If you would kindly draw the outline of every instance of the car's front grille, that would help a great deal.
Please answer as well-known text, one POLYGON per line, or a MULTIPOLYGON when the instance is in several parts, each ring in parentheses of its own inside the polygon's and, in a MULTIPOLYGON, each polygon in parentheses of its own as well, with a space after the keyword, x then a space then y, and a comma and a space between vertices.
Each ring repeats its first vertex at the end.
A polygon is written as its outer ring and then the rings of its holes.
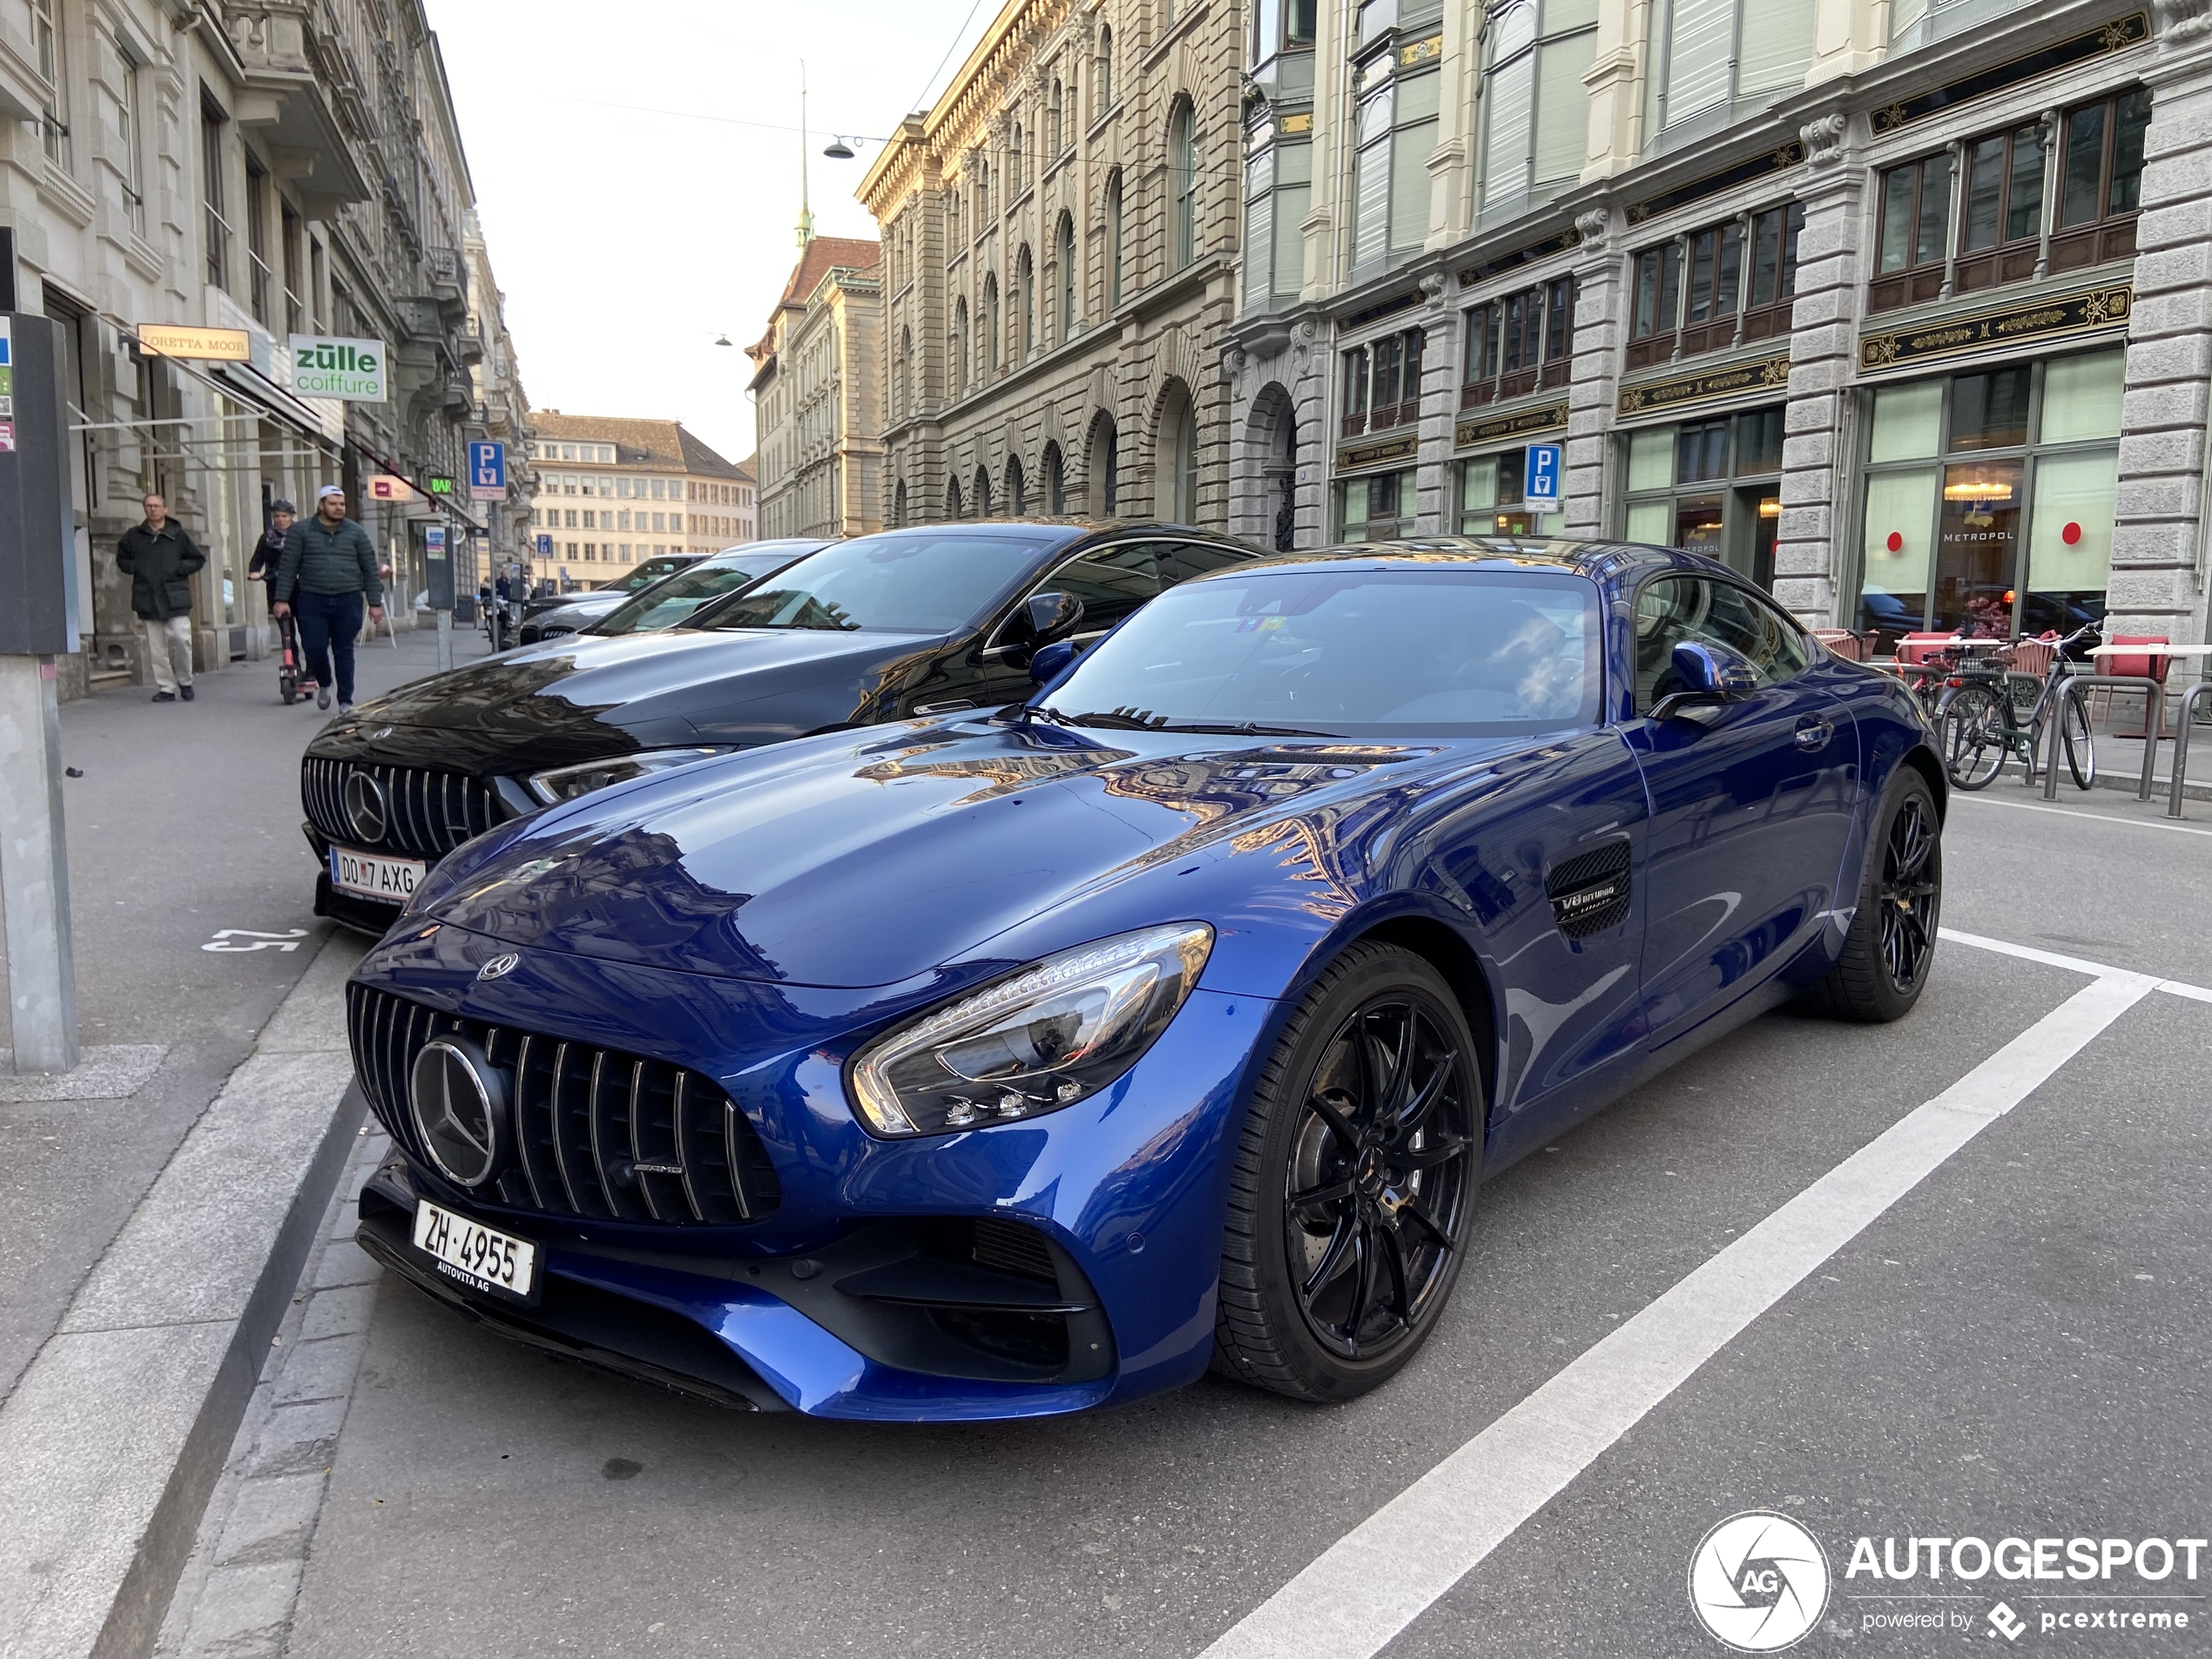
POLYGON ((666 1224, 738 1224, 772 1213, 780 1203, 779 1178, 751 1123, 715 1082, 698 1073, 658 1061, 444 1014, 376 988, 354 983, 347 988, 350 1035, 356 1070, 377 1117, 392 1136, 420 1163, 430 1162, 408 1106, 408 1077, 415 1055, 434 1035, 459 1034, 481 1047, 490 1063, 508 1078, 507 1144, 482 1194, 488 1200, 556 1216, 666 1224))
POLYGON ((304 810, 317 830, 334 842, 367 851, 380 851, 435 861, 509 816, 489 786, 465 774, 308 756, 302 762, 301 790, 304 810), (363 782, 349 800, 348 784, 357 774, 363 782))

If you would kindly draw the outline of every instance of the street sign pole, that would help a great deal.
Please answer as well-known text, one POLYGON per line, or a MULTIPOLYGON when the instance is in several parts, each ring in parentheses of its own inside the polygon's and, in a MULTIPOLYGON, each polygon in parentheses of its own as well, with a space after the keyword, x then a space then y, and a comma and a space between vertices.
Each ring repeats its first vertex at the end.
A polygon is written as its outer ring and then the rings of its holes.
POLYGON ((448 531, 443 525, 432 525, 424 529, 426 583, 429 602, 437 618, 439 671, 448 672, 454 667, 452 625, 455 590, 454 568, 448 545, 448 531))
POLYGON ((43 316, 0 314, 0 394, 12 399, 10 418, 0 421, 0 912, 4 914, 14 1069, 18 1073, 66 1072, 79 1056, 57 700, 57 658, 72 647, 68 617, 71 567, 59 324, 43 316))

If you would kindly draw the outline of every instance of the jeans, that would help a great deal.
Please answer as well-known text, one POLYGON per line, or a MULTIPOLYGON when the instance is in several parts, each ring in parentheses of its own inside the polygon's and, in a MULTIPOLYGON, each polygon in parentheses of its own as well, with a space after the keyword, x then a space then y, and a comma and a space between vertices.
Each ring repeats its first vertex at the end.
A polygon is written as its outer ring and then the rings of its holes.
POLYGON ((339 703, 349 705, 354 701, 355 641, 364 618, 364 595, 360 591, 327 594, 297 591, 291 601, 298 622, 305 674, 322 686, 334 685, 339 703), (335 680, 330 675, 330 658, 335 654, 335 680))
POLYGON ((158 691, 174 695, 180 685, 188 686, 193 684, 192 625, 190 616, 182 615, 165 619, 142 618, 148 665, 158 691))

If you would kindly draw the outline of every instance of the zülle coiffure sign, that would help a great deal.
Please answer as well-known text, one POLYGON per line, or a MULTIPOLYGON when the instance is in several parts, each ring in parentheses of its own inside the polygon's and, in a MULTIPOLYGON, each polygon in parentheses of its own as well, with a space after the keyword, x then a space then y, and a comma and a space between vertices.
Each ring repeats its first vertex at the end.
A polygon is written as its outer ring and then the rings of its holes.
POLYGON ((289 336, 293 364, 293 390, 298 395, 381 402, 387 401, 386 347, 381 341, 294 334, 289 336))

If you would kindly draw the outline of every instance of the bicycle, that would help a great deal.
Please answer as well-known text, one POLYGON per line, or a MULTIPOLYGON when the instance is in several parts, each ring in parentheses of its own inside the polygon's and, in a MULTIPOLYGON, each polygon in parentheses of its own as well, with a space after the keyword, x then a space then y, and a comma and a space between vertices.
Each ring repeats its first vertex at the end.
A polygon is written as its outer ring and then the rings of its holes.
POLYGON ((1981 663, 1973 660, 1973 647, 1987 642, 1966 642, 1945 653, 1951 667, 1936 713, 1946 772, 1954 786, 1966 791, 1980 790, 1994 781, 2010 754, 2021 756, 2029 784, 2035 783, 2046 725, 2055 701, 2063 708, 2059 735, 2075 786, 2085 791, 2094 786, 2095 765, 2093 735, 2080 699, 2061 696, 2067 672, 2067 650, 2100 634, 2094 623, 2062 637, 2038 642, 2053 646, 2049 669, 2024 718, 2009 679, 2013 646, 1997 646, 1981 663))

